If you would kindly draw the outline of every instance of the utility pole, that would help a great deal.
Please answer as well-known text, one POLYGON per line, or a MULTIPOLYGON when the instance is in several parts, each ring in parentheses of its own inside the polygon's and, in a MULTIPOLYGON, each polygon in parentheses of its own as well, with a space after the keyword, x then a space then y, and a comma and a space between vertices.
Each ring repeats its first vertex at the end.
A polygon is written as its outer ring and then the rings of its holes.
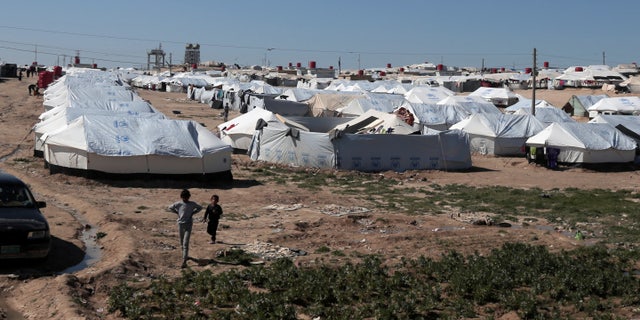
POLYGON ((605 60, 605 53, 603 50, 602 55, 602 64, 605 65, 606 65, 605 60))
POLYGON ((171 68, 172 64, 172 53, 170 53, 169 58, 169 76, 172 76, 171 68))
POLYGON ((532 92, 531 115, 535 116, 535 112, 536 96, 535 97, 536 91, 536 74, 537 70, 536 65, 536 48, 534 48, 533 51, 533 58, 532 79, 532 83, 533 87, 532 92))

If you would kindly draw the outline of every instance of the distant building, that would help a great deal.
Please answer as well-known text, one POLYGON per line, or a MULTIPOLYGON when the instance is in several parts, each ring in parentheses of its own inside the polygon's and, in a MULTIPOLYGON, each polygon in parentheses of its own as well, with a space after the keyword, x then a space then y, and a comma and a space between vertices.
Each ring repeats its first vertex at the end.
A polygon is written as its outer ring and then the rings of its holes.
POLYGON ((200 63, 200 45, 198 44, 187 44, 185 50, 184 63, 190 65, 199 65, 200 63))

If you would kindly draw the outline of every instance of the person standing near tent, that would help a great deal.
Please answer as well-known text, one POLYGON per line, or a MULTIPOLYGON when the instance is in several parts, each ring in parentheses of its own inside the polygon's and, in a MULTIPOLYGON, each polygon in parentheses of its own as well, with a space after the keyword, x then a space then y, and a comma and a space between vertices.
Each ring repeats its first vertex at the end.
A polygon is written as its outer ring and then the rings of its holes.
POLYGON ((228 103, 224 105, 223 114, 223 121, 226 122, 228 121, 229 107, 228 103))
POLYGON ((222 207, 218 204, 219 200, 219 196, 214 194, 211 198, 211 203, 207 206, 202 222, 208 222, 207 228, 207 232, 211 237, 210 244, 216 244, 216 237, 217 229, 219 224, 219 220, 223 213, 222 207))
POLYGON ((168 207, 168 210, 179 215, 177 221, 178 222, 180 242, 182 250, 182 256, 183 260, 181 268, 185 268, 187 265, 190 238, 193 222, 193 215, 201 211, 203 207, 195 202, 189 200, 191 195, 188 189, 183 189, 180 195, 181 200, 174 203, 168 207))

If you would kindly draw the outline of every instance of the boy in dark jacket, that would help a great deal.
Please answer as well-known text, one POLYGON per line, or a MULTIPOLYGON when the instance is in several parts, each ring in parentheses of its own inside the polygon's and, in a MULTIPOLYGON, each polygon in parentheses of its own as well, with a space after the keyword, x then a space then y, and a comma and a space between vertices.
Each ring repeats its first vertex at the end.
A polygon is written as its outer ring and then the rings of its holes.
POLYGON ((212 244, 216 243, 216 234, 220 218, 223 213, 222 207, 218 204, 219 196, 214 194, 211 198, 211 203, 207 207, 204 215, 203 222, 208 222, 207 228, 207 232, 211 237, 211 241, 208 243, 212 244))

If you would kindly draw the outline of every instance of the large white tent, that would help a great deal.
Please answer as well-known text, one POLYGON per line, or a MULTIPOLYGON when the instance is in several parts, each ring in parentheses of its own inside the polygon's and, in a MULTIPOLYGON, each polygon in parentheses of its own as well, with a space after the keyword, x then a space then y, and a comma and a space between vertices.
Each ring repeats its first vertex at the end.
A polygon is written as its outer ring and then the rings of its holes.
POLYGON ((331 133, 323 133, 299 131, 289 128, 278 128, 271 126, 265 126, 255 134, 249 150, 250 157, 254 160, 298 166, 364 171, 380 171, 391 170, 395 171, 416 170, 463 170, 471 167, 471 158, 467 136, 459 131, 448 131, 432 135, 355 134, 335 132, 331 133))
POLYGON ((469 94, 469 96, 479 96, 499 107, 507 107, 514 104, 518 101, 518 96, 514 92, 509 89, 505 88, 484 87, 480 87, 474 91, 469 94))
POLYGON ((62 111, 34 125, 33 129, 35 136, 35 140, 34 155, 41 156, 44 149, 43 141, 48 133, 52 133, 65 128, 70 123, 76 119, 84 115, 97 115, 123 117, 140 117, 158 119, 167 119, 163 113, 151 112, 116 111, 96 109, 78 108, 63 108, 62 111))
POLYGON ((611 125, 600 123, 563 122, 552 124, 537 134, 527 139, 526 145, 534 147, 551 147, 559 149, 558 162, 567 163, 620 163, 633 162, 637 146, 635 141, 622 133, 611 125))
POLYGON ((590 118, 594 118, 597 114, 619 114, 636 115, 640 114, 640 97, 634 96, 625 96, 621 97, 615 97, 605 98, 601 99, 587 109, 589 113, 590 118))
POLYGON ((485 155, 514 156, 525 155, 524 146, 527 139, 543 130, 546 126, 534 117, 530 115, 496 114, 475 114, 453 125, 449 129, 459 129, 469 135, 471 151, 485 155))
POLYGON ((160 175, 219 176, 227 180, 231 177, 231 156, 232 148, 224 143, 211 132, 196 122, 181 120, 163 120, 125 117, 84 115, 78 118, 63 129, 49 135, 44 141, 44 158, 51 171, 75 173, 89 176, 96 175, 160 175))
POLYGON ((433 87, 429 86, 416 86, 405 93, 404 96, 406 100, 412 103, 421 103, 426 104, 431 103, 435 104, 444 99, 455 94, 454 92, 444 87, 440 86, 433 87))
POLYGON ((618 115, 598 115, 593 119, 588 122, 593 123, 605 123, 610 125, 616 128, 626 135, 640 143, 640 116, 618 115))
MULTIPOLYGON (((280 117, 273 112, 260 108, 255 108, 246 113, 232 119, 217 126, 222 141, 237 150, 248 150, 250 144, 258 122, 261 120, 268 123, 272 126, 287 127, 283 122, 284 118, 280 117)), ((304 130, 304 128, 300 128, 299 129, 304 130)))

